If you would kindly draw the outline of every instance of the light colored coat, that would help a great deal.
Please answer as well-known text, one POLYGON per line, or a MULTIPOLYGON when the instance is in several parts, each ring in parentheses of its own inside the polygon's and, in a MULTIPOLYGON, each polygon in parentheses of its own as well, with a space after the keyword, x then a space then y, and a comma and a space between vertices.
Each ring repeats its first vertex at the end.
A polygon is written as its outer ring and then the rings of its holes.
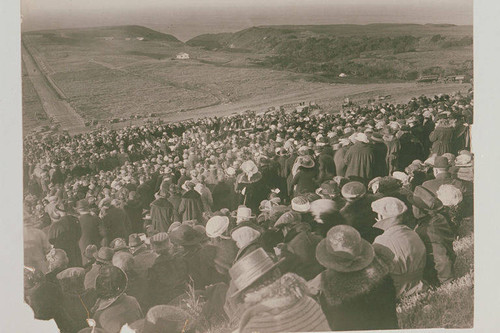
POLYGON ((394 254, 393 263, 390 273, 395 285, 397 297, 409 295, 422 290, 423 286, 422 279, 426 261, 426 249, 424 244, 417 233, 407 226, 402 224, 402 214, 400 216, 381 220, 375 223, 374 227, 385 231, 383 234, 376 237, 373 244, 378 244, 387 248, 394 254))

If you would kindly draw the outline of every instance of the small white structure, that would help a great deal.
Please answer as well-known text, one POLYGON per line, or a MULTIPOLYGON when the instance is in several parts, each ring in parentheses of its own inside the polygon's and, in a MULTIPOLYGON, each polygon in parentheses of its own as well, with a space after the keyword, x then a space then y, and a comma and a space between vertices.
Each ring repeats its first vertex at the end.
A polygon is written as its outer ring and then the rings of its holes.
POLYGON ((140 41, 144 40, 144 37, 136 37, 136 39, 140 41))
POLYGON ((188 53, 182 52, 178 54, 177 53, 176 59, 181 60, 189 59, 190 58, 188 53))
POLYGON ((344 78, 347 77, 347 74, 343 73, 340 73, 339 76, 340 78, 344 78))

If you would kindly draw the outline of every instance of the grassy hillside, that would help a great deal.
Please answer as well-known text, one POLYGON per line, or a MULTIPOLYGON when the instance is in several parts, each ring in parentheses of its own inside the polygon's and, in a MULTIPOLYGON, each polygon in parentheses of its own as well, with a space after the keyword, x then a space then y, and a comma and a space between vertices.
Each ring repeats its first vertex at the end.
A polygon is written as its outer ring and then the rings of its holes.
POLYGON ((111 37, 115 39, 136 38, 141 37, 145 40, 173 42, 183 43, 175 37, 171 35, 162 33, 142 26, 131 25, 129 26, 95 27, 91 28, 54 30, 46 30, 22 33, 25 36, 42 36, 56 42, 76 43, 84 41, 94 40, 97 38, 102 39, 111 37))
POLYGON ((397 24, 371 24, 365 25, 286 26, 270 26, 254 27, 230 34, 201 35, 188 41, 186 45, 202 47, 209 50, 250 52, 267 54, 267 58, 254 62, 258 65, 270 68, 318 75, 317 79, 322 80, 334 79, 342 72, 353 78, 395 80, 414 80, 421 75, 434 74, 444 75, 459 74, 472 74, 472 26, 397 24), (423 64, 422 59, 432 60, 423 64))

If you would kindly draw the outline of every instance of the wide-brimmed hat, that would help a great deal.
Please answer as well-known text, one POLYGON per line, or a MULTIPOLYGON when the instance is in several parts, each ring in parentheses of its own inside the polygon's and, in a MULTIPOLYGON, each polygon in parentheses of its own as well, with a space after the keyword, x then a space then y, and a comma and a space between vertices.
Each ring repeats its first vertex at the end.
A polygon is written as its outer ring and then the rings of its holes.
POLYGON ((252 213, 251 209, 243 205, 240 205, 235 212, 232 212, 231 215, 232 217, 236 218, 236 223, 238 224, 245 221, 248 221, 255 218, 255 214, 252 214, 252 213))
POLYGON ((305 155, 303 156, 299 156, 297 159, 297 164, 301 167, 308 168, 312 168, 315 166, 315 162, 314 161, 310 155, 305 155))
POLYGON ((200 233, 191 227, 182 223, 180 226, 170 232, 169 236, 172 243, 182 246, 187 246, 199 244, 202 241, 203 237, 200 233))
POLYGON ((325 239, 321 240, 316 247, 316 258, 321 265, 327 268, 340 272, 349 272, 358 271, 368 266, 373 261, 375 254, 374 250, 371 244, 362 238, 357 230, 350 226, 346 225, 339 225, 331 228, 328 232, 325 239))
POLYGON ((114 253, 113 249, 112 249, 108 247, 101 247, 94 255, 95 260, 98 262, 100 262, 106 264, 111 264, 111 263, 114 253))
POLYGON ((262 248, 258 248, 244 257, 240 259, 228 270, 232 281, 237 290, 230 297, 236 296, 249 287, 268 272, 277 267, 285 258, 280 259, 278 262, 274 262, 268 254, 262 248))
POLYGON ((212 216, 207 222, 205 230, 206 231, 206 235, 211 238, 215 238, 220 236, 224 234, 224 232, 228 229, 229 223, 229 218, 226 216, 212 216))
POLYGON ((433 192, 422 186, 417 186, 414 191, 413 195, 408 197, 408 199, 412 205, 425 210, 440 210, 443 206, 442 202, 435 196, 433 192))
POLYGON ((347 199, 353 199, 358 198, 362 196, 366 193, 366 188, 364 184, 360 182, 356 181, 352 181, 347 183, 342 187, 341 192, 343 197, 347 199))
POLYGON ((127 287, 128 281, 126 274, 120 268, 110 265, 102 266, 96 279, 96 291, 99 298, 104 299, 109 299, 114 298, 119 296, 124 293, 127 287))
POLYGON ((293 198, 291 202, 291 206, 292 210, 301 213, 305 213, 309 212, 310 207, 310 203, 305 196, 298 196, 294 198, 293 198))
POLYGON ((280 228, 286 226, 294 225, 301 222, 302 218, 301 214, 297 212, 292 211, 288 211, 283 214, 279 217, 274 225, 275 228, 280 228))

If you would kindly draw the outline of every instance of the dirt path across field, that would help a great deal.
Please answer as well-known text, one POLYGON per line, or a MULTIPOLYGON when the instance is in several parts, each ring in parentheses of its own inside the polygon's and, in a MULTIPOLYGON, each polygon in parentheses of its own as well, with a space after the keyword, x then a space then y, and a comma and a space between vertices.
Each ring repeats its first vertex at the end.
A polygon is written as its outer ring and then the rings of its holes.
POLYGON ((335 112, 340 109, 345 98, 348 97, 354 102, 361 103, 366 103, 368 99, 374 98, 378 95, 391 95, 391 98, 386 100, 386 102, 395 103, 406 103, 413 97, 417 97, 421 95, 425 95, 430 97, 442 93, 451 93, 459 91, 465 93, 472 86, 468 84, 439 83, 435 84, 419 84, 411 82, 409 83, 398 83, 364 84, 357 85, 351 84, 332 84, 325 87, 314 92, 295 92, 270 98, 264 98, 257 96, 249 100, 228 104, 224 104, 183 112, 171 113, 164 117, 165 120, 174 121, 180 121, 186 119, 210 116, 224 116, 236 112, 240 113, 246 110, 252 110, 258 112, 265 111, 268 107, 273 106, 277 107, 283 104, 314 101, 326 110, 335 112))
POLYGON ((85 126, 83 118, 74 110, 68 102, 59 98, 56 93, 40 70, 33 58, 25 48, 23 44, 22 49, 22 58, 29 78, 32 82, 35 89, 42 103, 43 108, 49 117, 53 119, 55 123, 60 125, 61 129, 67 130, 71 134, 75 134, 87 131, 88 130, 85 126))

